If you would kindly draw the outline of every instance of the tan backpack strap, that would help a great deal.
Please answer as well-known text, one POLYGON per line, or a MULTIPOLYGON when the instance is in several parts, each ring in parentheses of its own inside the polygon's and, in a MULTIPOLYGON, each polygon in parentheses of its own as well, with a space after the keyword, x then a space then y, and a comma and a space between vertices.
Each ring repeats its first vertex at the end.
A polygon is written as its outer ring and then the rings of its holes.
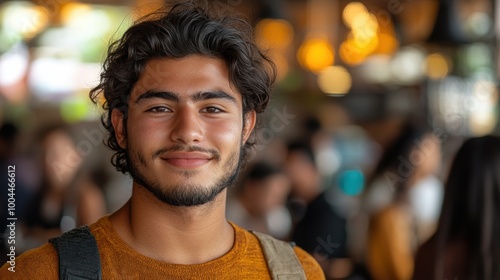
POLYGON ((258 238, 262 248, 273 280, 306 280, 306 276, 301 264, 297 257, 291 244, 274 238, 268 235, 252 231, 253 234, 258 238))

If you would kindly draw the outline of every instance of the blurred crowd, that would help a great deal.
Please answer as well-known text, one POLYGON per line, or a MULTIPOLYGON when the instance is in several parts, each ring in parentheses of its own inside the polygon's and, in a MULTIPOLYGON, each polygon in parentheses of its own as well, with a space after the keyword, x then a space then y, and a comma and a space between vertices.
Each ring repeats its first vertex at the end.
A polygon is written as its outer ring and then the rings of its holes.
MULTIPOLYGON (((427 127, 418 122, 401 119, 392 124, 383 141, 375 138, 368 128, 348 122, 328 126, 317 116, 295 118, 284 133, 274 134, 265 145, 257 145, 250 161, 246 163, 237 183, 229 192, 226 212, 229 220, 245 228, 266 233, 283 240, 292 241, 313 255, 321 265, 328 279, 498 279, 500 272, 495 263, 500 260, 500 165, 500 138, 490 136, 468 139, 456 139, 440 129, 427 127)), ((0 164, 5 171, 8 165, 16 165, 18 171, 15 192, 17 217, 20 225, 17 229, 18 254, 45 243, 47 239, 79 226, 91 223, 117 209, 129 196, 131 181, 111 168, 108 155, 96 148, 87 153, 77 138, 82 129, 62 124, 52 124, 32 133, 29 149, 19 147, 20 139, 27 134, 13 123, 5 122, 0 129, 0 164), (98 161, 88 162, 92 152, 98 161)), ((7 193, 2 190, 0 202, 2 222, 7 220, 7 193)), ((263 127, 257 128, 257 142, 260 134, 266 127, 265 122, 263 127)), ((2 251, 7 249, 6 239, 2 238, 2 251)), ((6 171, 0 177, 5 181, 6 171)), ((0 229, 6 233, 6 224, 0 229)))

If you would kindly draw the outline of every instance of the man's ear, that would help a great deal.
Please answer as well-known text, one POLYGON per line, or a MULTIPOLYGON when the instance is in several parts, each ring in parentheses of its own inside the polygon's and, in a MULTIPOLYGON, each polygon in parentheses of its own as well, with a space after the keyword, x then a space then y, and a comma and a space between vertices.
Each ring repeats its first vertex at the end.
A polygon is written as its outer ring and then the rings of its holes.
POLYGON ((113 109, 111 115, 111 121, 115 132, 115 136, 120 147, 124 149, 126 148, 126 138, 123 119, 124 119, 123 113, 122 113, 117 109, 113 109))
POLYGON ((243 143, 247 143, 246 142, 251 134, 256 124, 256 111, 252 110, 248 112, 247 112, 244 117, 243 138, 243 143))

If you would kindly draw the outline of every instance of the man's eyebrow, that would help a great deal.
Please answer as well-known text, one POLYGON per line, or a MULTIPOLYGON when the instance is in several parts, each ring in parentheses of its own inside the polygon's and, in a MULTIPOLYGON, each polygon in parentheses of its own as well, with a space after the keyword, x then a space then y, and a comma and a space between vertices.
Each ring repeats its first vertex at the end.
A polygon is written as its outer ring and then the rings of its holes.
POLYGON ((216 91, 210 91, 200 92, 195 94, 190 98, 194 101, 199 101, 211 99, 225 99, 229 100, 237 105, 237 101, 234 97, 227 93, 223 91, 219 90, 214 90, 216 91))
POLYGON ((172 92, 164 91, 158 91, 148 90, 137 98, 135 102, 135 103, 139 103, 143 100, 154 98, 166 99, 171 101, 178 102, 180 101, 178 95, 172 92))

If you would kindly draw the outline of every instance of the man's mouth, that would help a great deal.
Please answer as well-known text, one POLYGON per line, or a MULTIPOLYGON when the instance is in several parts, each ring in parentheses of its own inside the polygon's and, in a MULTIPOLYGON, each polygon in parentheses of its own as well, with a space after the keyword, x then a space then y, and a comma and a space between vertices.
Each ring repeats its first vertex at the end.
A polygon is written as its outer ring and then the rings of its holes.
POLYGON ((171 152, 163 155, 159 158, 176 167, 181 168, 195 168, 203 165, 209 162, 212 158, 212 156, 205 153, 199 152, 171 152))

